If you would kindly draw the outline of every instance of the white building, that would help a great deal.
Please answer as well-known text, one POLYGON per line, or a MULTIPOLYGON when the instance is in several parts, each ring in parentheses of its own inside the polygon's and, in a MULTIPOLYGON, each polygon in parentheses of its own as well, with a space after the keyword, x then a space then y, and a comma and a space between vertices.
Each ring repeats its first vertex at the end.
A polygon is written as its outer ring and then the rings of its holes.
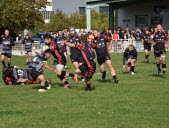
POLYGON ((50 5, 47 5, 45 9, 41 9, 40 12, 41 12, 43 17, 45 21, 45 23, 49 23, 50 21, 50 16, 53 11, 53 5, 52 0, 48 0, 49 4, 50 5))

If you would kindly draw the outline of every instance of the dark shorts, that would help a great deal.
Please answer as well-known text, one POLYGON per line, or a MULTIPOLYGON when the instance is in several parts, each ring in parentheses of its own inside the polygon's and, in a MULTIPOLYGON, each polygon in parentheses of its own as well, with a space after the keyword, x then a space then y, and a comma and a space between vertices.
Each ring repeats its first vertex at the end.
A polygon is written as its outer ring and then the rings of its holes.
POLYGON ((31 50, 26 50, 25 48, 25 54, 27 54, 33 51, 31 50))
POLYGON ((1 55, 3 55, 7 57, 7 58, 11 58, 12 56, 12 54, 10 53, 1 53, 1 55))
POLYGON ((37 81, 36 80, 39 76, 43 74, 43 72, 41 71, 36 71, 36 69, 32 68, 30 68, 29 72, 31 77, 33 78, 33 81, 37 81))
POLYGON ((97 59, 99 66, 100 66, 108 60, 112 60, 111 59, 109 55, 105 55, 103 56, 98 56, 97 59))
POLYGON ((85 78, 90 79, 91 79, 96 70, 96 63, 92 63, 91 66, 91 68, 89 68, 84 62, 83 64, 79 66, 79 68, 82 72, 82 74, 83 74, 85 78))
POLYGON ((71 57, 72 64, 74 62, 83 63, 83 61, 81 53, 76 53, 78 54, 71 54, 70 58, 71 57))
POLYGON ((151 51, 151 45, 144 45, 144 50, 146 50, 151 51))
POLYGON ((161 57, 162 55, 166 55, 166 51, 164 50, 160 50, 162 51, 154 51, 154 53, 155 59, 157 57, 161 57))

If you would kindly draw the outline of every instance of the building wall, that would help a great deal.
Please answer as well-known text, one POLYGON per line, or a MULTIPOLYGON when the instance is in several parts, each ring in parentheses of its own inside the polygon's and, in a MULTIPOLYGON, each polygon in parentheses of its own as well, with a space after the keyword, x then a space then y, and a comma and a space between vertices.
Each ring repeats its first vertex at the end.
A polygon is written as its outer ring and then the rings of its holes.
POLYGON ((162 21, 163 21, 162 23, 164 28, 167 29, 169 28, 169 13, 167 14, 158 14, 158 15, 154 13, 154 6, 160 6, 165 5, 163 6, 169 5, 169 4, 168 0, 164 1, 166 2, 155 3, 157 2, 146 4, 147 3, 141 4, 139 4, 130 6, 123 8, 117 10, 118 14, 117 19, 118 23, 118 27, 122 27, 123 29, 128 26, 128 27, 132 29, 133 28, 137 28, 136 24, 135 26, 136 20, 136 15, 148 15, 148 25, 152 24, 151 23, 151 17, 154 16, 162 16, 162 21), (123 22, 124 19, 130 19, 130 22, 123 22))
POLYGON ((57 9, 61 10, 68 15, 70 15, 70 14, 78 12, 79 14, 79 7, 86 7, 86 2, 93 1, 97 1, 95 0, 53 0, 53 11, 56 11, 57 9))

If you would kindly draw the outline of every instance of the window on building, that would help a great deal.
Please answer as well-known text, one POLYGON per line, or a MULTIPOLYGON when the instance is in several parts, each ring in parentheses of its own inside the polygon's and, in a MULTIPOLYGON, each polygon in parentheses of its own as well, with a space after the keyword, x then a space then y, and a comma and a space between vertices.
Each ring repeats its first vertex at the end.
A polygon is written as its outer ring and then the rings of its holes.
POLYGON ((136 18, 136 25, 137 27, 148 26, 148 16, 146 15, 137 15, 136 18))
POLYGON ((108 16, 109 14, 109 6, 100 6, 100 12, 107 14, 105 15, 108 16))
POLYGON ((79 13, 80 15, 85 14, 86 10, 86 8, 84 7, 79 7, 79 13))
POLYGON ((52 13, 52 11, 41 11, 41 13, 43 17, 45 20, 49 20, 52 13))

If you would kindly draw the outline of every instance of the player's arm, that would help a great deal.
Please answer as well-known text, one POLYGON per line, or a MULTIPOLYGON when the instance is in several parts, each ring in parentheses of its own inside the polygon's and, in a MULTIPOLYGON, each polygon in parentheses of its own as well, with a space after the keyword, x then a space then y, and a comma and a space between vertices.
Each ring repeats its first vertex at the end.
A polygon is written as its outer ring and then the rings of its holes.
POLYGON ((56 72, 57 72, 57 70, 50 67, 47 62, 43 62, 46 69, 56 72))
POLYGON ((134 59, 138 60, 137 59, 137 50, 135 48, 134 53, 134 59))
POLYGON ((144 39, 142 37, 142 45, 144 45, 144 39))
POLYGON ((35 44, 34 40, 31 40, 33 48, 34 51, 35 49, 36 44, 35 44))
POLYGON ((165 37, 166 37, 165 41, 166 39, 165 45, 166 50, 169 46, 169 39, 166 33, 165 37))
POLYGON ((11 36, 10 44, 11 46, 15 46, 13 38, 11 36))
POLYGON ((126 49, 123 55, 123 66, 124 68, 127 58, 127 54, 126 49))
POLYGON ((25 40, 23 40, 22 45, 22 53, 24 50, 25 44, 25 40))
POLYGON ((70 47, 76 47, 76 45, 74 44, 72 44, 68 42, 64 42, 64 44, 70 47))

